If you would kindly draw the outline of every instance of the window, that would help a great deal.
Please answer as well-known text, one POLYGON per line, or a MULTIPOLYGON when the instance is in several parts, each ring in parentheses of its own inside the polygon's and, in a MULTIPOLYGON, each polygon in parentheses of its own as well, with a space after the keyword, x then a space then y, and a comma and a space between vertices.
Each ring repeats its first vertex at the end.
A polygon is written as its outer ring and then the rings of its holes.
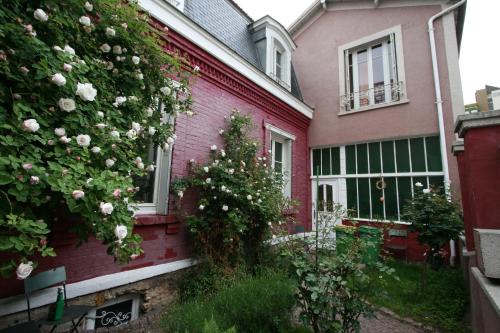
POLYGON ((91 310, 86 318, 86 322, 85 326, 87 330, 96 330, 99 328, 105 328, 116 327, 128 324, 129 322, 138 318, 139 312, 140 299, 139 295, 128 295, 116 298, 95 309, 91 310))
POLYGON ((282 52, 279 51, 281 50, 276 50, 275 59, 275 71, 276 77, 280 80, 282 80, 283 79, 282 74, 282 52))
POLYGON ((282 174, 284 183, 283 190, 283 194, 287 197, 291 198, 291 174, 292 170, 291 166, 292 158, 292 143, 295 139, 295 136, 268 124, 266 128, 270 130, 270 134, 271 154, 272 158, 271 165, 275 172, 282 174))
MULTIPOLYGON (((135 199, 139 202, 136 206, 135 214, 160 214, 164 215, 168 213, 168 200, 170 173, 171 157, 172 146, 166 151, 159 147, 150 146, 142 158, 145 166, 153 164, 155 167, 154 171, 149 173, 142 177, 137 177, 134 179, 135 185, 140 188, 136 195, 135 199)), ((163 112, 165 121, 173 123, 174 117, 169 114, 164 113, 162 104, 158 106, 158 112, 163 112)))
POLYGON ((339 47, 339 57, 341 72, 340 80, 341 92, 341 111, 345 112, 365 109, 386 104, 402 101, 405 94, 402 52, 401 27, 396 27, 352 43, 339 47))

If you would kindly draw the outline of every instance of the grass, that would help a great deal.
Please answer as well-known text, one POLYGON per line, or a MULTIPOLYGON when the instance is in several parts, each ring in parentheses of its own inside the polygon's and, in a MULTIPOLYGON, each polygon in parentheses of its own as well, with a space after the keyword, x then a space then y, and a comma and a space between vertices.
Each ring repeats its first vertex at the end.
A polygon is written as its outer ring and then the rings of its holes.
POLYGON ((376 283, 375 287, 384 289, 382 297, 369 300, 375 305, 387 308, 401 316, 411 318, 424 324, 429 325, 444 332, 462 333, 471 332, 464 320, 468 304, 468 296, 462 278, 460 269, 445 268, 435 271, 428 269, 425 287, 422 286, 421 274, 424 269, 423 265, 394 262, 389 265, 396 270, 395 274, 400 280, 381 281, 376 283))

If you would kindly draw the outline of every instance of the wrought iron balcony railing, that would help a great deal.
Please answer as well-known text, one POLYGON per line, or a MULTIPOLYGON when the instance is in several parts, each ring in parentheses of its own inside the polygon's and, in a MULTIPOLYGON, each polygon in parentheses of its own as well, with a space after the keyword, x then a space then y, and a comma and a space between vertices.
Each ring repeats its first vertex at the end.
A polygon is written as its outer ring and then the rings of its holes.
POLYGON ((404 93, 403 82, 398 82, 385 85, 378 85, 372 88, 351 93, 341 96, 340 100, 341 106, 341 110, 346 112, 353 111, 376 105, 386 104, 396 102, 401 100, 404 93))

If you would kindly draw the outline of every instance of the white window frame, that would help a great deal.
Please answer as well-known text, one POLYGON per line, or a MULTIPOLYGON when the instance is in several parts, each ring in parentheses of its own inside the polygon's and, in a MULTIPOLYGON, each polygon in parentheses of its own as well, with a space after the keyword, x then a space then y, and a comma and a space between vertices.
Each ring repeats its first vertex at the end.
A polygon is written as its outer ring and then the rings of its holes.
MULTIPOLYGON (((409 102, 408 101, 406 87, 405 71, 403 51, 403 41, 401 24, 343 45, 338 48, 339 74, 339 82, 340 110, 339 115, 350 114, 361 111, 365 111, 409 102), (354 64, 357 64, 357 56, 356 52, 363 49, 367 49, 369 81, 370 87, 368 88, 373 88, 373 70, 371 52, 371 47, 378 44, 383 44, 385 54, 384 59, 384 82, 390 81, 390 75, 388 53, 388 40, 391 40, 393 50, 392 54, 395 77, 397 86, 399 90, 399 99, 396 101, 391 101, 383 103, 375 104, 373 90, 371 89, 369 95, 370 102, 368 106, 359 106, 359 98, 355 98, 355 104, 353 109, 349 110, 345 107, 342 96, 346 96, 350 93, 359 93, 359 85, 356 81, 358 81, 357 68, 354 64), (352 53, 353 56, 353 70, 354 92, 349 92, 349 70, 348 53, 352 53)), ((386 101, 391 95, 391 87, 385 86, 386 101)))
MULTIPOLYGON (((172 156, 172 145, 170 145, 169 149, 165 150, 159 146, 157 149, 157 155, 155 163, 155 178, 154 185, 153 202, 149 203, 139 203, 131 207, 134 211, 135 216, 148 214, 163 215, 168 215, 168 203, 170 187, 170 179, 172 156)), ((164 109, 164 105, 162 103, 159 110, 162 113, 164 121, 170 123, 173 127, 176 118, 171 114, 167 114, 164 109)))
POLYGON ((288 90, 291 90, 291 51, 284 46, 285 45, 280 39, 278 35, 271 29, 267 29, 266 33, 267 41, 267 71, 268 75, 272 77, 275 81, 288 90), (276 73, 276 61, 277 63, 276 54, 277 50, 281 53, 281 78, 278 77, 276 73))
MULTIPOLYGON (((85 326, 84 324, 86 330, 95 330, 95 326, 96 314, 97 310, 101 309, 101 308, 110 306, 115 304, 124 302, 132 300, 131 316, 129 321, 126 323, 129 323, 134 320, 138 319, 139 315, 139 310, 141 299, 138 294, 132 294, 130 295, 126 295, 119 297, 113 299, 109 301, 97 308, 90 310, 85 320, 85 326)), ((122 325, 118 325, 117 327, 122 325)))
POLYGON ((288 198, 292 198, 292 142, 296 139, 295 135, 291 134, 272 125, 268 124, 266 126, 270 133, 269 135, 270 141, 269 139, 271 150, 271 158, 272 156, 271 165, 274 170, 275 160, 275 142, 278 142, 282 144, 282 154, 283 152, 282 161, 282 168, 284 184, 283 189, 283 195, 288 198))

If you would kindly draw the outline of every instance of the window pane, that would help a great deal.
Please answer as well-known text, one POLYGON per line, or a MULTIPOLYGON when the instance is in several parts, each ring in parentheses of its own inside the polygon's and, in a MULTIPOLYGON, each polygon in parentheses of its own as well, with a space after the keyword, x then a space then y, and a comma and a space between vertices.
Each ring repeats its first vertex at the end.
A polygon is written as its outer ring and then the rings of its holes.
POLYGON ((394 141, 385 141, 387 142, 382 142, 382 148, 383 168, 383 172, 386 173, 390 173, 395 172, 394 148, 393 142, 394 141))
POLYGON ((277 49, 276 54, 276 75, 280 80, 282 77, 281 71, 282 63, 282 54, 277 49))
POLYGON ((431 186, 439 190, 441 192, 439 193, 444 193, 444 177, 440 176, 431 176, 433 177, 429 177, 429 181, 430 185, 431 186))
POLYGON ((356 158, 355 145, 350 145, 352 146, 346 146, 345 151, 346 149, 346 173, 349 174, 356 174, 356 158))
MULTIPOLYGON (((349 64, 348 74, 349 82, 349 93, 351 93, 351 95, 354 91, 354 85, 353 74, 354 76, 353 69, 353 58, 352 54, 349 54, 348 58, 349 64)), ((350 108, 353 109, 354 107, 354 99, 351 99, 350 97, 350 108)))
POLYGON ((358 144, 357 147, 357 170, 358 174, 364 174, 368 173, 368 163, 367 148, 367 144, 358 144))
POLYGON ((424 172, 426 171, 425 160, 424 143, 423 138, 413 138, 415 139, 410 139, 412 168, 412 172, 424 172))
POLYGON ((404 139, 406 140, 398 140, 395 142, 396 146, 396 154, 397 168, 397 172, 410 172, 409 155, 408 144, 408 140, 404 139))
POLYGON ((378 142, 374 143, 370 143, 369 146, 369 151, 370 169, 370 173, 380 173, 381 171, 380 150, 380 144, 381 143, 378 142))
POLYGON ((331 185, 325 185, 326 187, 326 210, 331 211, 333 211, 333 186, 331 185))
MULTIPOLYGON (((367 50, 358 51, 357 55, 358 77, 358 91, 363 92, 367 92, 369 88, 368 69, 368 61, 367 50)), ((365 106, 369 105, 369 99, 367 94, 360 94, 359 99, 359 106, 365 106)))
POLYGON ((332 174, 335 175, 339 175, 341 170, 340 165, 340 148, 338 147, 333 147, 335 148, 331 148, 332 164, 332 174))
POLYGON ((319 185, 318 190, 318 210, 321 211, 324 209, 324 185, 319 185))
POLYGON ((403 212, 404 207, 407 203, 409 199, 410 201, 412 197, 411 188, 411 177, 401 177, 397 179, 398 183, 398 188, 399 198, 400 212, 403 212))
POLYGON ((386 102, 385 101, 385 90, 384 73, 382 45, 380 44, 372 47, 372 56, 373 78, 374 98, 375 104, 386 102))
MULTIPOLYGON (((135 195, 135 200, 141 203, 154 203, 154 188, 156 172, 156 168, 154 172, 148 172, 145 176, 141 177, 134 176, 134 184, 139 187, 139 191, 135 195)), ((145 165, 156 164, 157 154, 157 149, 151 145, 145 156, 141 156, 145 165)))
POLYGON ((324 175, 331 175, 331 163, 330 150, 329 148, 325 148, 323 149, 322 150, 322 170, 321 174, 324 175))
POLYGON ((442 165, 440 149, 439 136, 434 136, 432 137, 428 137, 424 140, 426 141, 427 163, 428 171, 442 171, 442 165))
POLYGON ((274 167, 274 171, 279 173, 283 173, 283 163, 278 161, 275 161, 274 167))
POLYGON ((383 191, 378 189, 377 189, 376 185, 380 178, 372 178, 370 179, 371 187, 371 193, 372 215, 372 219, 384 220, 383 205, 383 201, 380 200, 381 197, 383 197, 383 191))
POLYGON ((282 143, 278 142, 279 141, 274 141, 274 160, 278 162, 282 162, 283 160, 283 150, 282 143))
POLYGON ((386 188, 384 190, 384 200, 386 216, 386 220, 394 220, 392 221, 398 220, 397 192, 396 185, 396 178, 385 178, 384 180, 386 184, 386 188))
POLYGON ((347 180, 346 178, 347 196, 347 208, 348 210, 352 210, 354 213, 355 211, 354 216, 358 217, 357 210, 357 186, 356 179, 354 178, 348 178, 347 180))
POLYGON ((360 178, 358 179, 359 201, 359 217, 362 218, 370 218, 370 198, 369 179, 367 178, 360 178))
POLYGON ((321 150, 319 149, 313 149, 313 168, 312 172, 314 176, 315 176, 321 173, 321 150))

